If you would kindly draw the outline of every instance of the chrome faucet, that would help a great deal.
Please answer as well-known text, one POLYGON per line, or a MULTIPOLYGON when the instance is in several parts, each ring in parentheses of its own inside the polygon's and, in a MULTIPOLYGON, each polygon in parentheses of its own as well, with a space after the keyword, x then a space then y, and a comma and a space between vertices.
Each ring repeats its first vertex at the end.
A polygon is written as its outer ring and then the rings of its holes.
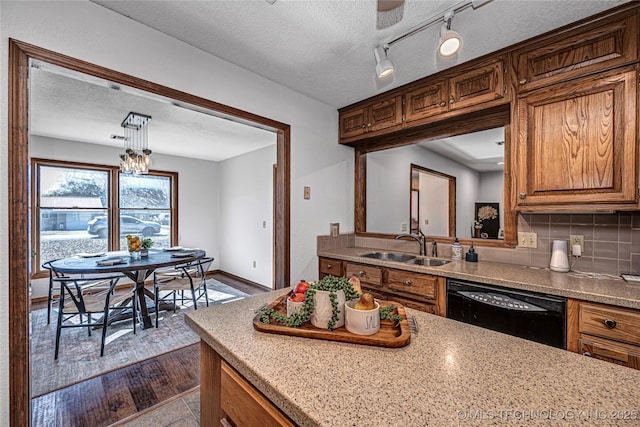
POLYGON ((434 239, 431 245, 431 256, 436 257, 438 256, 438 252, 437 243, 434 239))
POLYGON ((419 243, 419 255, 426 255, 425 236, 421 233, 417 235, 413 234, 400 234, 395 236, 395 239, 400 239, 406 237, 412 238, 413 239, 417 242, 419 243))

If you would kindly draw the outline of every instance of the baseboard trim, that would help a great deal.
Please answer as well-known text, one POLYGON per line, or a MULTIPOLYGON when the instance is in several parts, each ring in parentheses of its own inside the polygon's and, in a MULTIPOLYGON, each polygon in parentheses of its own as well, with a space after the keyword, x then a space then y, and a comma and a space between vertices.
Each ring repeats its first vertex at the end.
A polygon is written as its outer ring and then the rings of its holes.
POLYGON ((265 289, 266 287, 258 283, 251 281, 247 279, 224 271, 219 269, 215 270, 211 270, 207 272, 207 278, 211 275, 218 274, 224 275, 238 281, 250 286, 256 287, 260 289, 265 289))

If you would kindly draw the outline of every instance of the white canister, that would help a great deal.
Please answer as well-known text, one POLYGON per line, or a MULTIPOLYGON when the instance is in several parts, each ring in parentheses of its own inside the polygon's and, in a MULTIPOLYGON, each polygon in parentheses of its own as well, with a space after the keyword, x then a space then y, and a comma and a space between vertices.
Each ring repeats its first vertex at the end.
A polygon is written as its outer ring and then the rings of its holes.
POLYGON ((550 263, 550 268, 552 271, 563 272, 567 272, 570 270, 568 258, 568 244, 566 240, 554 240, 552 244, 552 251, 550 263))
MULTIPOLYGON (((310 316, 310 320, 313 325, 314 326, 321 329, 328 329, 328 324, 333 315, 333 306, 330 299, 330 291, 326 291, 316 290, 314 296, 314 306, 313 311, 310 316)), ((344 306, 346 299, 344 291, 338 290, 336 292, 338 308, 338 319, 333 326, 334 329, 344 326, 344 306)))

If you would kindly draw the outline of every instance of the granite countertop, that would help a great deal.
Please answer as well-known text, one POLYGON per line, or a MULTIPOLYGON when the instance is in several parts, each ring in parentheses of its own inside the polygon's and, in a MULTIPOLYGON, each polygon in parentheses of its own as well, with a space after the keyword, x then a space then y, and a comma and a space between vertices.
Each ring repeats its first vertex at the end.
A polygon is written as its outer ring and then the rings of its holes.
POLYGON ((629 283, 623 280, 586 278, 571 274, 554 272, 548 269, 535 268, 518 265, 484 261, 480 261, 476 263, 457 260, 438 267, 428 267, 361 257, 360 254, 375 251, 386 251, 380 249, 356 247, 343 248, 318 251, 318 256, 337 259, 442 276, 517 289, 526 290, 626 307, 640 309, 640 283, 629 283))
POLYGON ((416 316, 421 331, 412 334, 411 343, 404 348, 392 349, 263 333, 254 330, 252 323, 256 308, 289 291, 285 289, 187 313, 186 322, 200 337, 296 423, 302 426, 392 426, 522 424, 547 425, 561 423, 568 425, 635 425, 640 417, 640 371, 597 360, 566 351, 407 308, 407 314, 416 316))

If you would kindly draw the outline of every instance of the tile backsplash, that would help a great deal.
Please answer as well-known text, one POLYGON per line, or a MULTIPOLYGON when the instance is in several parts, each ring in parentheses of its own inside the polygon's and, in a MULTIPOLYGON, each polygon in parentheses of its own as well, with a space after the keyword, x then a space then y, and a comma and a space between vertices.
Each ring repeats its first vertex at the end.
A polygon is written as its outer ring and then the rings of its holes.
MULTIPOLYGON (((480 260, 501 262, 539 267, 548 267, 551 255, 552 240, 568 240, 570 235, 584 235, 584 250, 580 258, 570 257, 571 268, 576 271, 602 273, 617 275, 625 273, 640 274, 640 213, 623 212, 604 214, 519 214, 518 219, 518 231, 537 233, 537 249, 476 247, 480 260)), ((418 248, 415 241, 398 240, 356 236, 352 234, 342 234, 336 237, 318 236, 318 249, 333 249, 352 246, 417 252, 418 248)), ((438 255, 442 257, 450 257, 450 244, 438 244, 438 255)), ((430 256, 431 245, 426 246, 430 256)), ((464 251, 469 250, 466 245, 464 251)))

